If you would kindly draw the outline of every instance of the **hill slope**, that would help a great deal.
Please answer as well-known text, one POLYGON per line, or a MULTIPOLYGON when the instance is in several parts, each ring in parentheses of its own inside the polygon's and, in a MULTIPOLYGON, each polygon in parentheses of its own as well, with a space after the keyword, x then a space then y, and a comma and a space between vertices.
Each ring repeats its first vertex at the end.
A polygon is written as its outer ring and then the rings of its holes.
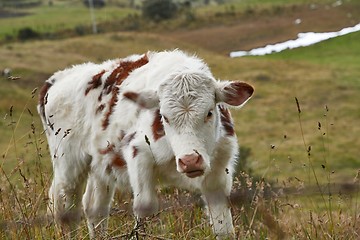
MULTIPOLYGON (((277 176, 288 177, 288 171, 296 172, 299 178, 303 178, 303 166, 307 161, 307 153, 304 149, 299 126, 295 97, 299 98, 302 108, 304 133, 308 144, 313 146, 314 161, 319 162, 316 166, 320 169, 325 160, 339 171, 333 177, 339 180, 351 179, 355 173, 357 155, 359 114, 356 98, 360 91, 358 82, 359 72, 356 64, 352 65, 348 62, 359 62, 358 49, 347 50, 348 46, 357 45, 359 33, 332 40, 307 48, 290 51, 271 56, 231 59, 225 56, 212 53, 195 45, 190 45, 157 35, 129 33, 119 33, 52 41, 29 42, 22 44, 10 44, 0 50, 1 61, 14 70, 14 75, 22 78, 15 81, 3 80, 2 96, 17 96, 13 98, 2 98, 0 106, 2 117, 7 113, 10 106, 14 106, 17 113, 22 110, 33 88, 38 86, 56 70, 65 68, 71 65, 88 61, 100 62, 105 59, 153 50, 180 48, 196 53, 207 61, 216 76, 220 79, 235 79, 248 81, 256 87, 255 97, 241 111, 234 111, 240 142, 243 146, 251 149, 252 155, 249 160, 256 174, 261 175, 268 166, 270 156, 274 157, 270 150, 270 144, 278 145, 282 143, 282 149, 276 149, 276 164, 271 163, 274 168, 269 178, 275 180, 277 176), (326 140, 322 138, 321 133, 317 130, 318 122, 328 125, 326 140), (325 119, 325 105, 330 109, 325 119), (323 149, 324 140, 327 148, 323 149), (289 163, 289 156, 294 160, 289 163), (287 135, 287 139, 283 139, 283 135, 287 135), (42 49, 34 52, 32 49, 42 49), (336 54, 332 61, 325 59, 331 59, 336 54), (345 145, 347 150, 343 151, 345 145)), ((28 107, 35 113, 36 99, 31 99, 28 107)), ((2 149, 6 149, 9 139, 2 139, 2 149)), ((8 119, 2 121, 7 133, 11 127, 6 127, 8 119)))

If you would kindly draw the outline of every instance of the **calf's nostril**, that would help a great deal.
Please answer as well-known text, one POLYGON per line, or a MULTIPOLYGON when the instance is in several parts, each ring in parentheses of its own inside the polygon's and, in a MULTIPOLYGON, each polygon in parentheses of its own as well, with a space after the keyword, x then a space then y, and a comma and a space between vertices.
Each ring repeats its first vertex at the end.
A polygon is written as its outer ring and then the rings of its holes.
POLYGON ((198 165, 200 165, 202 162, 202 156, 200 155, 198 155, 197 159, 195 164, 198 165))
POLYGON ((179 158, 179 163, 180 167, 184 170, 186 170, 187 166, 183 161, 183 159, 179 158))

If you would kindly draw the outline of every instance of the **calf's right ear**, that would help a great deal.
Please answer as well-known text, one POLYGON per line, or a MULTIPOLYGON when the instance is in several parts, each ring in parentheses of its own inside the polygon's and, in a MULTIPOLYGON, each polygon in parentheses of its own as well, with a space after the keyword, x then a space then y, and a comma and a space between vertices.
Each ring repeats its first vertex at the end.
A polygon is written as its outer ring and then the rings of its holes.
POLYGON ((149 91, 135 92, 130 91, 123 93, 123 95, 126 99, 130 100, 138 105, 143 108, 148 109, 157 108, 159 105, 159 97, 158 97, 156 92, 154 91, 149 91))
POLYGON ((217 102, 222 102, 227 104, 231 106, 240 107, 244 105, 251 97, 253 95, 254 89, 251 85, 244 82, 238 81, 240 82, 230 81, 220 81, 222 82, 218 82, 218 87, 216 93, 216 98, 217 102))

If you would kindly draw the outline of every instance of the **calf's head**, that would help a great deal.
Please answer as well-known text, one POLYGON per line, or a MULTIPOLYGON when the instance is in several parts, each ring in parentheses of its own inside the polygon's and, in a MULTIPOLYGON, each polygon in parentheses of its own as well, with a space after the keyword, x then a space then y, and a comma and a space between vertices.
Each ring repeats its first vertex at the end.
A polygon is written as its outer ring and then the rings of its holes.
POLYGON ((217 142, 220 136, 220 114, 217 106, 219 103, 231 106, 243 106, 252 95, 254 90, 252 86, 243 82, 217 81, 205 74, 199 73, 182 73, 168 78, 168 80, 161 84, 157 91, 129 92, 125 92, 124 96, 138 104, 144 108, 153 109, 157 108, 161 115, 161 119, 166 137, 174 153, 176 160, 177 171, 185 174, 191 178, 197 177, 205 174, 211 170, 211 160, 217 142))

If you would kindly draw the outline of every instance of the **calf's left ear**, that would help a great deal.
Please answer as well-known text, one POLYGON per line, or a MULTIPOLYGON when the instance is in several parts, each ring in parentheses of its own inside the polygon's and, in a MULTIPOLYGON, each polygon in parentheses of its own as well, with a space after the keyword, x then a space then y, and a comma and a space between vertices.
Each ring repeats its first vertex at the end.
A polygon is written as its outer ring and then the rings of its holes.
POLYGON ((252 86, 244 82, 223 81, 219 82, 218 81, 218 86, 216 92, 216 101, 218 102, 222 102, 232 106, 241 106, 245 104, 251 97, 253 95, 254 89, 252 86))
POLYGON ((155 108, 159 106, 159 99, 156 92, 154 91, 150 91, 134 92, 130 91, 128 92, 124 92, 123 95, 126 99, 130 100, 137 104, 141 107, 143 108, 150 109, 155 108))

